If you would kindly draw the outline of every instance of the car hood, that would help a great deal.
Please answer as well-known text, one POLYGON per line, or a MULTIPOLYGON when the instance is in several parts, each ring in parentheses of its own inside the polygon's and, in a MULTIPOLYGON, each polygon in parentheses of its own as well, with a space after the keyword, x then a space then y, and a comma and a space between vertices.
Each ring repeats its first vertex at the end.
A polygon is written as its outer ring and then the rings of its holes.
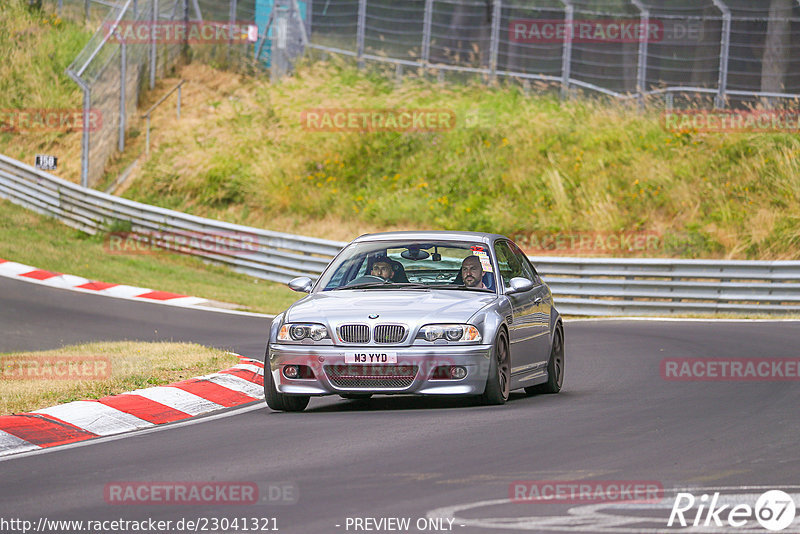
POLYGON ((497 298, 496 294, 473 291, 445 290, 391 290, 370 289, 366 290, 349 290, 322 292, 312 294, 291 306, 286 314, 286 322, 315 322, 336 325, 349 322, 363 323, 369 321, 369 315, 378 314, 377 322, 396 322, 410 325, 432 323, 465 323, 479 310, 492 302, 497 298))

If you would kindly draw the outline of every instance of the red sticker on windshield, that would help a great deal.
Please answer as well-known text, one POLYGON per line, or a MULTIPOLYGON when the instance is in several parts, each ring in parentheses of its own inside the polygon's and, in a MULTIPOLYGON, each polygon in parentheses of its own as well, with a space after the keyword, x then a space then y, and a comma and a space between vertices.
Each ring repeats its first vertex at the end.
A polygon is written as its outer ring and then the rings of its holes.
POLYGON ((492 272, 492 266, 489 258, 487 252, 480 250, 473 250, 473 257, 478 257, 484 272, 492 272))

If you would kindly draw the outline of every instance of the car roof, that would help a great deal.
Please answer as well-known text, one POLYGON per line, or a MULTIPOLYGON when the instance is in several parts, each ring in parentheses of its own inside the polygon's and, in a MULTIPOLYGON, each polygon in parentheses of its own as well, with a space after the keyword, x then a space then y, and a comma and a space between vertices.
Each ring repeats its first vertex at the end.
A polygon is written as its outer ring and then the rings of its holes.
POLYGON ((491 243, 498 239, 507 239, 504 235, 480 232, 456 231, 399 231, 397 232, 385 232, 381 233, 365 234, 358 237, 353 242, 377 241, 403 239, 414 240, 453 240, 480 241, 486 243, 491 243))

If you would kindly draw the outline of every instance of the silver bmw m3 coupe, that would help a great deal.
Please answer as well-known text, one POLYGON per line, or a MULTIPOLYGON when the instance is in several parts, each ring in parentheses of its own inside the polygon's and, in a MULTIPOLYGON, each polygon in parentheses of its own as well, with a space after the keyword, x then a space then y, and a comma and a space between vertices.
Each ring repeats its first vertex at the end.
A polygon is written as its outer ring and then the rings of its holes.
POLYGON ((383 232, 361 236, 342 249, 316 281, 303 276, 288 283, 293 290, 310 293, 273 319, 267 346, 264 383, 266 402, 271 409, 281 411, 303 411, 312 396, 337 394, 345 398, 368 398, 374 394, 454 395, 478 397, 485 404, 505 404, 511 390, 523 388, 528 393, 558 393, 564 379, 564 342, 562 318, 554 306, 551 292, 518 246, 502 235, 467 232, 383 232))

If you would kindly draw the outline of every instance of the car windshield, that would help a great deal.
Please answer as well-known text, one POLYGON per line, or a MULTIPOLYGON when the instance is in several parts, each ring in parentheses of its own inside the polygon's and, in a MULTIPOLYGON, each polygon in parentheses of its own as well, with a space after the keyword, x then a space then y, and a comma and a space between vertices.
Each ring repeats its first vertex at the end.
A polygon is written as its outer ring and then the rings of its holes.
POLYGON ((351 244, 341 253, 323 274, 317 286, 322 291, 357 289, 424 289, 465 290, 493 292, 496 286, 489 246, 484 243, 453 241, 371 241, 351 244))

